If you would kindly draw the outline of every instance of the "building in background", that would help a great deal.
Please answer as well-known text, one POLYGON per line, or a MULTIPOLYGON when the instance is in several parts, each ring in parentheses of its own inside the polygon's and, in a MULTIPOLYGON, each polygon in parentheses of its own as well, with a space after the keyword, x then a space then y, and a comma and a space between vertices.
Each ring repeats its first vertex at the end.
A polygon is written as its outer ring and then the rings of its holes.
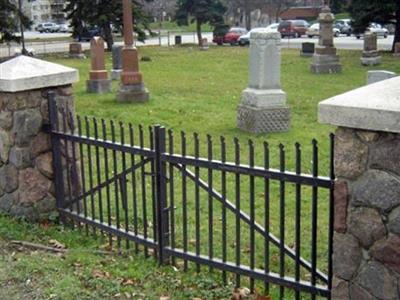
MULTIPOLYGON (((66 0, 22 0, 22 9, 24 14, 31 20, 33 24, 32 29, 41 23, 47 22, 66 23, 66 15, 63 11, 66 4, 66 0)), ((18 5, 18 0, 14 0, 14 4, 18 5)))

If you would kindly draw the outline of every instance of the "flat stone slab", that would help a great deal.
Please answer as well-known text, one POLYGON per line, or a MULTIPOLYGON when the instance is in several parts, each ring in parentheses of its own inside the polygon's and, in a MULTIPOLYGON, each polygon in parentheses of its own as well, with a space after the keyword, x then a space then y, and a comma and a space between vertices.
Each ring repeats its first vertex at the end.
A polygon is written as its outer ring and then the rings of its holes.
POLYGON ((377 131, 400 133, 400 77, 395 77, 390 79, 371 84, 331 98, 321 102, 319 105, 319 122, 339 126, 344 127, 377 131))
POLYGON ((0 64, 0 92, 14 92, 37 89, 49 87, 68 85, 78 81, 79 79, 79 74, 77 70, 72 68, 67 67, 31 57, 21 55, 0 64))

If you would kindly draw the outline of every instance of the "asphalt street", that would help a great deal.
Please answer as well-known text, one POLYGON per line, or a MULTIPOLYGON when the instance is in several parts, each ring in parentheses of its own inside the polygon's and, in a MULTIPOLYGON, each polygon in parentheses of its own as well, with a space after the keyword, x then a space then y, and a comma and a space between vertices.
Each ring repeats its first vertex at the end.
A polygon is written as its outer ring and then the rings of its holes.
MULTIPOLYGON (((69 33, 45 33, 41 34, 37 32, 27 32, 25 35, 26 39, 40 39, 38 41, 25 43, 27 48, 33 50, 35 54, 57 53, 68 52, 69 46, 69 42, 56 41, 52 42, 46 41, 39 41, 43 39, 69 37, 69 33)), ((354 37, 341 36, 336 38, 335 39, 335 44, 338 49, 357 50, 363 50, 363 39, 357 39, 354 37)), ((302 38, 290 39, 286 38, 282 40, 282 48, 289 48, 300 49, 302 42, 311 42, 318 43, 318 38, 302 38)), ((7 46, 0 46, 0 57, 4 57, 12 55, 17 52, 20 47, 19 45, 15 45, 7 46)), ((378 46, 379 50, 390 50, 393 42, 393 36, 389 36, 388 38, 378 38, 378 46)), ((193 33, 182 33, 182 44, 197 43, 197 36, 193 33)), ((176 33, 171 33, 168 38, 167 34, 161 38, 161 45, 166 46, 173 46, 174 44, 176 33)), ((137 47, 155 45, 160 45, 160 41, 159 37, 154 37, 145 41, 145 43, 137 42, 137 47)), ((212 33, 204 33, 204 37, 211 41, 212 39, 212 33)), ((86 42, 82 44, 84 50, 88 50, 90 47, 90 43, 86 42)))

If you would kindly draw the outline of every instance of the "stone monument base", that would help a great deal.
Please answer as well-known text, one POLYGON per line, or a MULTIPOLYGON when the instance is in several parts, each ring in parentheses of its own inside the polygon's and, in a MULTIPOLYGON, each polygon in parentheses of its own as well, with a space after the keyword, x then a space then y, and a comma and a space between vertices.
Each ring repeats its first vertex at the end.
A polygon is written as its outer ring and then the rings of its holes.
POLYGON ((69 58, 76 59, 86 59, 86 55, 83 53, 74 53, 76 54, 72 53, 72 55, 70 52, 69 57, 69 58))
POLYGON ((141 103, 149 101, 149 93, 147 89, 145 88, 143 83, 139 84, 133 85, 121 85, 119 91, 118 90, 117 100, 118 102, 137 103, 141 103))
POLYGON ((280 107, 259 108, 242 104, 238 106, 237 113, 237 125, 239 129, 249 132, 254 133, 264 133, 277 132, 288 131, 290 127, 290 108, 286 106, 280 107))
POLYGON ((87 92, 91 93, 95 93, 99 94, 106 93, 111 91, 111 80, 107 79, 99 79, 95 80, 87 80, 86 84, 87 86, 87 92))
POLYGON ((285 92, 280 89, 272 89, 266 90, 262 89, 246 88, 242 94, 241 105, 250 106, 258 108, 282 107, 286 107, 286 99, 287 97, 285 92))
POLYGON ((112 69, 111 72, 111 80, 119 80, 121 79, 122 69, 112 69))
POLYGON ((313 61, 311 65, 311 72, 317 74, 321 74, 340 73, 342 70, 342 66, 340 63, 339 56, 335 55, 327 55, 315 54, 313 57, 313 61))
POLYGON ((308 58, 313 57, 314 53, 300 51, 300 55, 301 57, 305 57, 308 58))
POLYGON ((361 62, 362 65, 367 66, 372 66, 381 64, 382 58, 381 56, 378 56, 374 57, 362 57, 360 58, 361 62))

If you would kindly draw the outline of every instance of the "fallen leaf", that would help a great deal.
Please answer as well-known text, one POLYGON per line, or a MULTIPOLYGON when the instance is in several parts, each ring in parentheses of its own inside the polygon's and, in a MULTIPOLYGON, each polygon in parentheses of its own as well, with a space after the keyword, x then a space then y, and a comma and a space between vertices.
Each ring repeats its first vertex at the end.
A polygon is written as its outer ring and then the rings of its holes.
POLYGON ((158 299, 161 300, 170 300, 170 297, 168 296, 162 296, 158 299))
POLYGON ((64 245, 58 241, 54 239, 50 239, 52 240, 49 240, 49 243, 54 247, 58 249, 64 249, 66 248, 65 245, 64 245))
POLYGON ((95 270, 92 271, 92 276, 95 278, 103 279, 106 278, 110 278, 110 274, 107 272, 100 270, 95 269, 95 270))
POLYGON ((123 279, 122 284, 123 286, 134 285, 135 283, 135 281, 131 279, 123 279))

